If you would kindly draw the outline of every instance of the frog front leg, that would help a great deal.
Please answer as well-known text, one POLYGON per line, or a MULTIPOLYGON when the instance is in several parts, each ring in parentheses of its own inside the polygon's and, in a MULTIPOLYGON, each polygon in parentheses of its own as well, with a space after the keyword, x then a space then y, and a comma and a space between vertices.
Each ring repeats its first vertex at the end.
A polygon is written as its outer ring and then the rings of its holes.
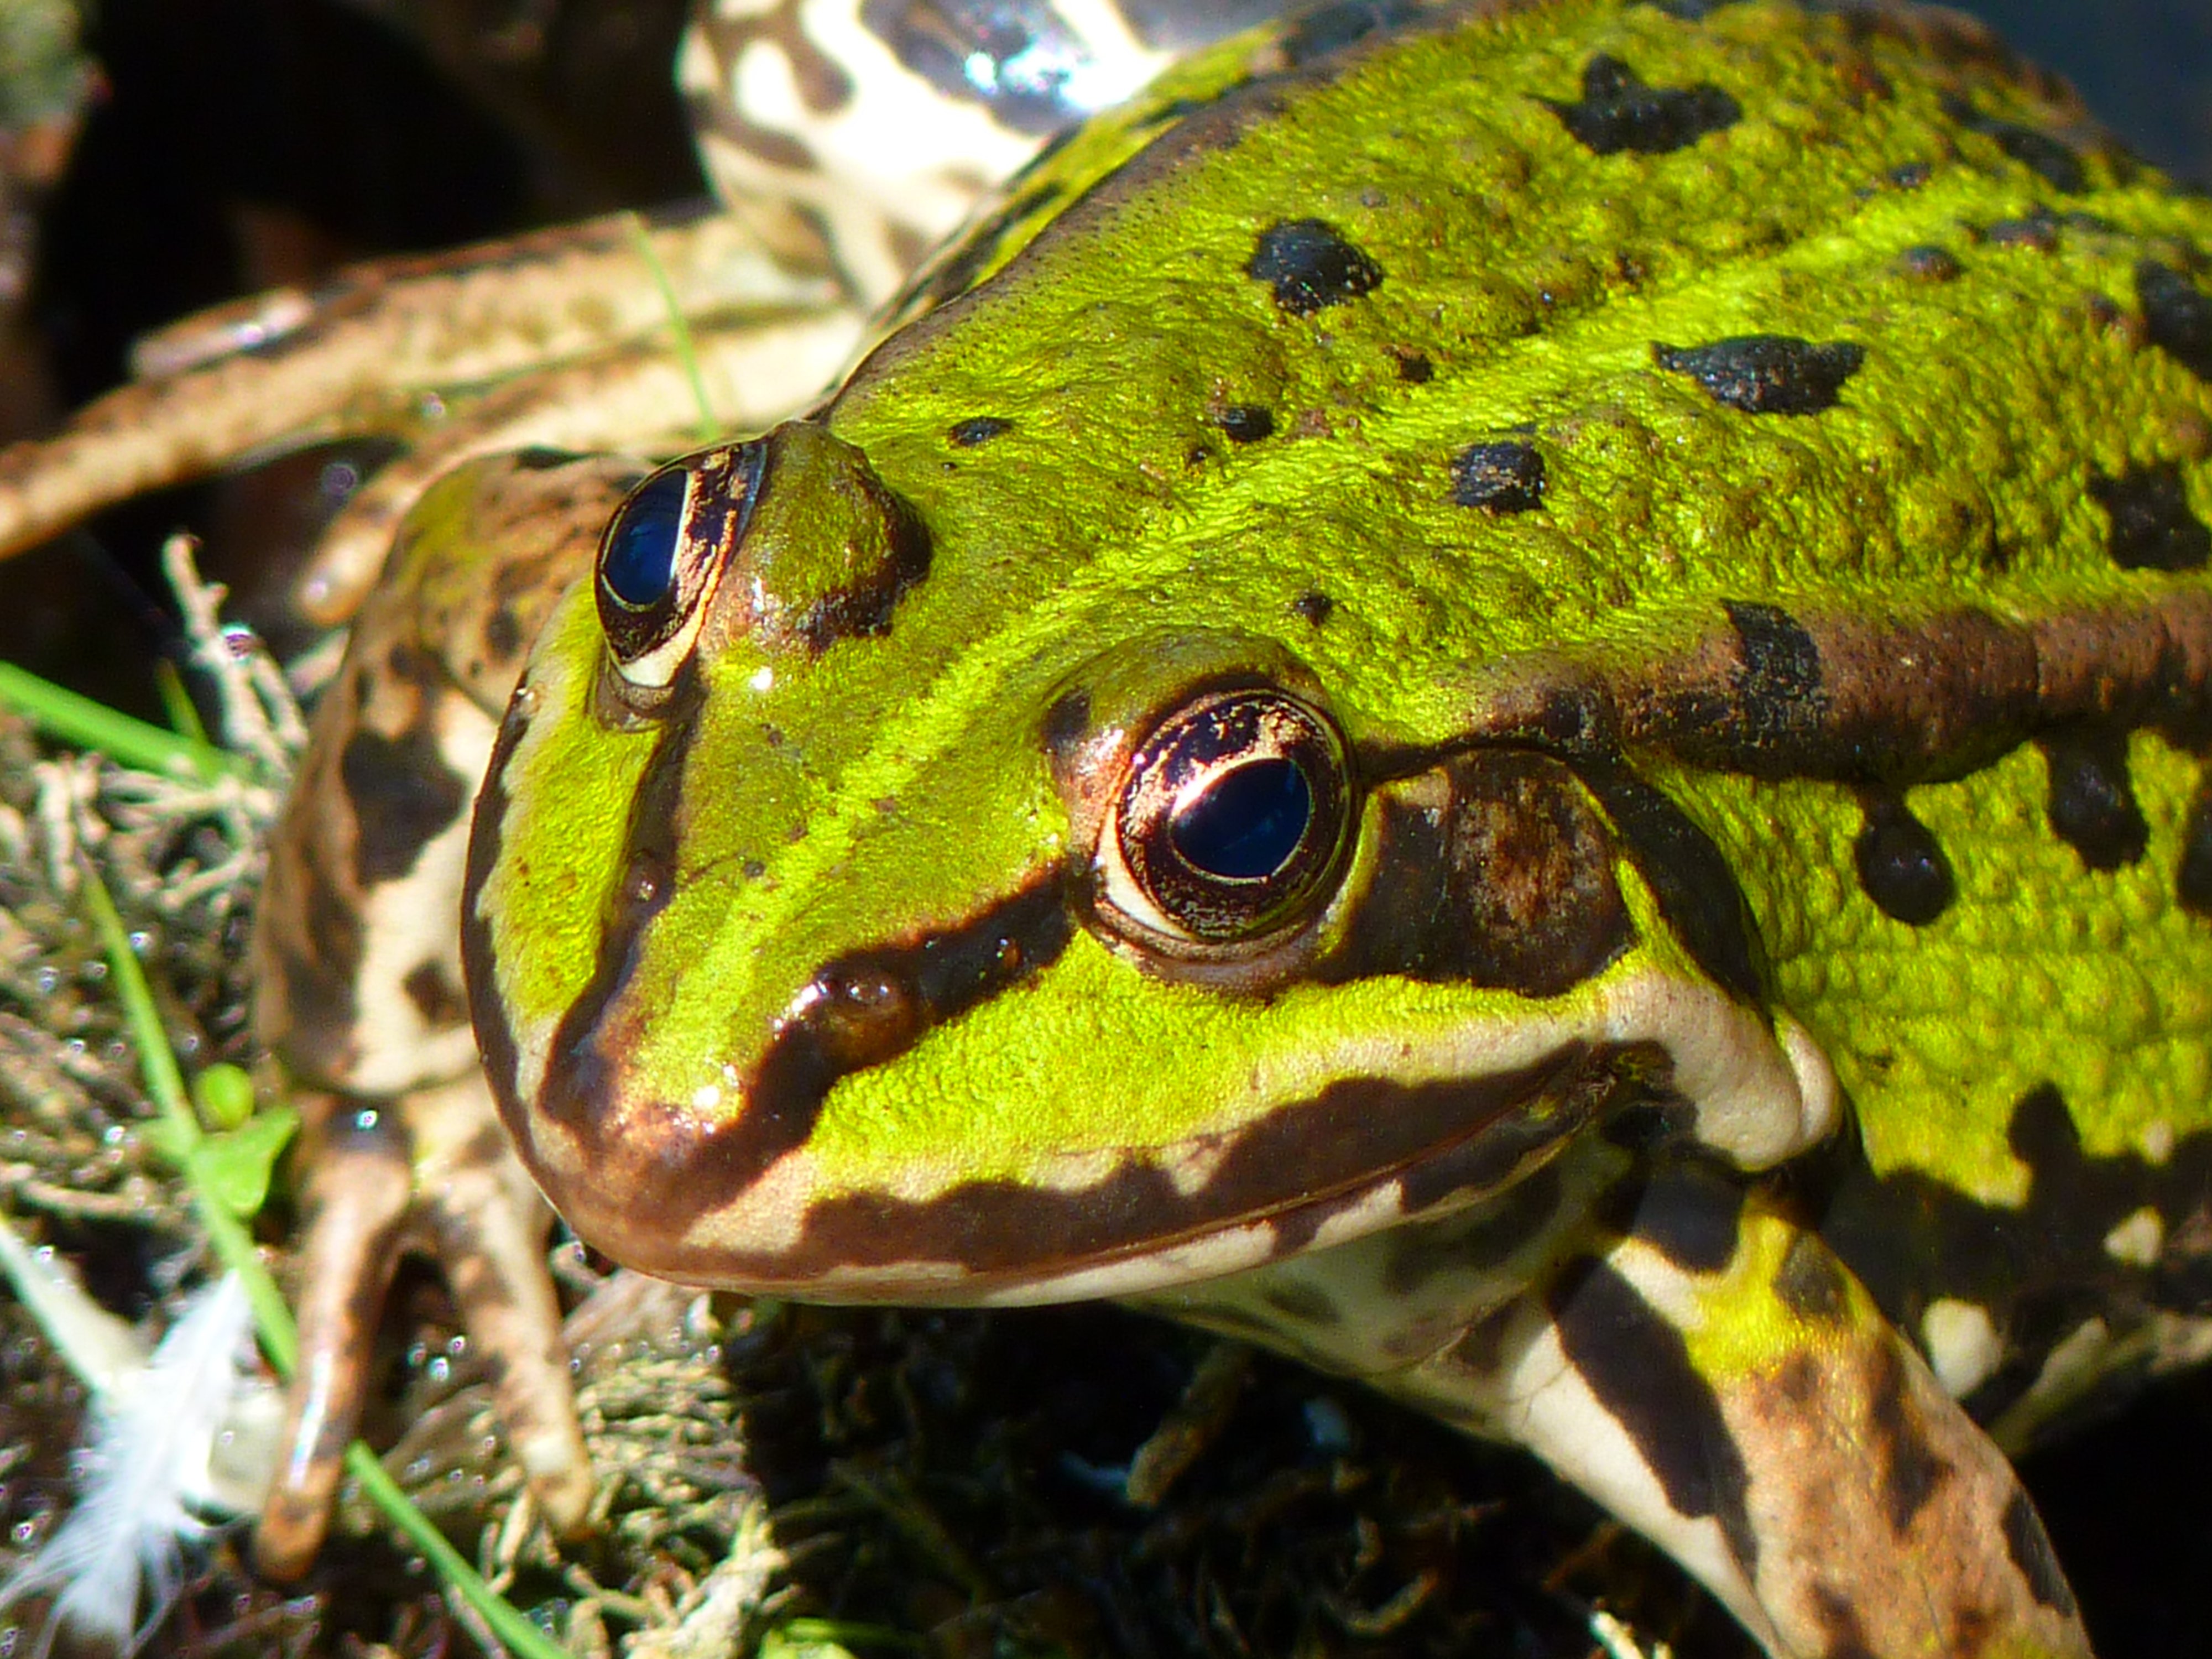
POLYGON ((576 1419, 543 1250, 550 1214, 507 1147, 477 1069, 458 966, 459 902, 471 802, 519 661, 552 593, 587 562, 601 526, 639 469, 629 463, 531 452, 473 463, 431 490, 402 529, 381 586, 362 612, 344 665, 325 696, 271 852, 256 938, 259 1028, 296 1077, 324 1091, 309 1112, 307 1237, 301 1256, 300 1354, 284 1454, 256 1542, 260 1564, 277 1577, 303 1571, 317 1548, 366 1389, 369 1338, 396 1257, 408 1247, 428 1248, 444 1264, 472 1342, 489 1361, 501 1419, 538 1500, 556 1528, 574 1526, 589 1504, 592 1476, 576 1419))
POLYGON ((1449 1418, 1521 1443, 1677 1558, 1776 1656, 1865 1656, 1869 1659, 1970 1653, 2040 1659, 2089 1653, 2074 1599, 2030 1500, 2002 1453, 1963 1412, 1826 1243, 1760 1189, 1720 1174, 1687 1169, 1662 1175, 1609 1208, 1620 1225, 1439 1356, 1385 1384, 1449 1418))

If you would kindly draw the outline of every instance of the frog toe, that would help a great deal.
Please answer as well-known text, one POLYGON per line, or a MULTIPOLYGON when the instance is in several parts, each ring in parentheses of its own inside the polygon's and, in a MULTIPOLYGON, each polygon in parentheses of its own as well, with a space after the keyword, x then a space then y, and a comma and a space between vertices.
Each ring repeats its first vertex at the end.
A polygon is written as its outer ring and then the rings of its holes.
POLYGON ((300 1260, 299 1353, 282 1455, 255 1535, 254 1559, 264 1574, 283 1580, 304 1574, 319 1548, 367 1393, 375 1327, 396 1261, 410 1243, 428 1245, 443 1267, 471 1344, 489 1370, 497 1413, 536 1500, 556 1532, 574 1533, 585 1521, 595 1486, 574 1406, 558 1306, 543 1254, 550 1214, 488 1117, 481 1080, 473 1079, 413 1094, 382 1110, 333 1104, 321 1115, 307 1192, 309 1220, 300 1260))
POLYGON ((277 1468, 262 1510, 252 1549, 258 1568, 268 1577, 289 1581, 307 1571, 325 1537, 346 1449, 354 1436, 364 1399, 375 1322, 398 1256, 413 1189, 404 1139, 379 1114, 327 1101, 309 1127, 321 1147, 308 1166, 305 1199, 309 1219, 299 1256, 298 1352, 277 1468))

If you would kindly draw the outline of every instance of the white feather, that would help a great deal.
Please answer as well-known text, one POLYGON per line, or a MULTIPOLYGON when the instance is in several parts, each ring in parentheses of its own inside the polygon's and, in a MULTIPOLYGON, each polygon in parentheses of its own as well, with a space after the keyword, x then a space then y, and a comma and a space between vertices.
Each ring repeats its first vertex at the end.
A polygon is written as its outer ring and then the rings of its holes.
POLYGON ((254 1416, 244 1396, 270 1394, 250 1370, 250 1305, 237 1276, 228 1274, 191 1297, 163 1340, 143 1365, 112 1371, 94 1402, 88 1442, 76 1455, 77 1504, 62 1526, 0 1588, 0 1609, 29 1595, 54 1591, 53 1620, 37 1649, 42 1659, 57 1626, 65 1624, 82 1638, 125 1652, 141 1644, 173 1601, 180 1582, 184 1551, 210 1532, 207 1513, 234 1506, 235 1492, 212 1465, 238 1419, 254 1416))

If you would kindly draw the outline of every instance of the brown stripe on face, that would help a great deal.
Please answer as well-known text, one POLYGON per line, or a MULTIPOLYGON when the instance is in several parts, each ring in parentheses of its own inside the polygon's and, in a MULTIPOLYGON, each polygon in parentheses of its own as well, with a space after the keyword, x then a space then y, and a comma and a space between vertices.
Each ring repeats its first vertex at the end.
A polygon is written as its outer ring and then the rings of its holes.
MULTIPOLYGON (((642 1013, 618 1006, 641 933, 665 900, 665 857, 653 840, 666 832, 641 809, 629 868, 648 873, 628 882, 624 914, 605 927, 593 980, 565 1015, 550 1046, 554 1060, 532 1111, 568 1132, 597 1182, 611 1192, 648 1190, 670 1199, 637 1225, 678 1238, 697 1215, 734 1203, 778 1158, 806 1143, 830 1091, 846 1076, 897 1059, 933 1030, 1044 969, 1063 951, 1073 927, 1058 867, 958 927, 842 956, 816 972, 752 1072, 736 1115, 707 1122, 675 1106, 624 1101, 621 1066, 642 1013)), ((641 809, 681 782, 680 752, 651 761, 639 797, 641 809)))
POLYGON ((502 830, 510 802, 504 787, 505 771, 526 726, 521 694, 518 690, 498 730, 474 808, 460 908, 460 940, 465 985, 481 1065, 507 1129, 518 1145, 527 1146, 528 1137, 518 1088, 518 1048, 496 987, 496 954, 489 927, 479 913, 478 895, 501 851, 502 830))
MULTIPOLYGON (((911 1263, 957 1262, 967 1273, 951 1296, 972 1299, 1009 1282, 1025 1282, 1157 1250, 1231 1226, 1271 1220, 1278 1256, 1305 1248, 1325 1221, 1395 1180, 1411 1211, 1455 1195, 1480 1196, 1534 1170, 1597 1115, 1663 1084, 1665 1060, 1646 1045, 1595 1047, 1575 1041, 1529 1066, 1495 1075, 1407 1085, 1381 1079, 1342 1079, 1305 1102, 1281 1106, 1228 1144, 1203 1187, 1183 1193, 1159 1166, 1130 1161, 1097 1184, 1066 1191, 1005 1179, 969 1182, 926 1201, 865 1192, 811 1203, 799 1237, 787 1250, 752 1257, 719 1245, 690 1259, 683 1236, 690 1217, 654 1214, 655 1236, 630 1241, 659 1273, 763 1285, 832 1283, 842 1273, 911 1263)), ((688 1165, 683 1191, 688 1206, 694 1188, 688 1165)))

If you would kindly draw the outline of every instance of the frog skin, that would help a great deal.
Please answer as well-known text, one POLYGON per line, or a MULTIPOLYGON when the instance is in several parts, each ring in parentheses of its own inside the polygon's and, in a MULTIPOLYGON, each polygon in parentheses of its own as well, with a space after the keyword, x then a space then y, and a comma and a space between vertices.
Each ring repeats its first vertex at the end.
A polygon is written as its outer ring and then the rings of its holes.
POLYGON ((812 416, 655 472, 610 522, 594 572, 554 602, 496 738, 467 856, 462 951, 484 1070, 530 1173, 586 1241, 649 1273, 815 1301, 1002 1304, 1109 1296, 1268 1345, 1532 1450, 1682 1562, 1773 1655, 2082 1655, 2088 1637, 2008 1451, 2112 1388, 2212 1352, 2212 796, 2201 776, 2212 668, 2212 210, 2106 145, 2068 94, 1952 15, 1565 1, 1472 9, 1320 51, 1301 27, 1193 58, 1054 152, 915 293, 909 317, 812 416))
POLYGON ((467 1026, 454 924, 469 805, 528 641, 646 464, 569 453, 611 442, 667 454, 696 440, 687 373, 659 336, 672 305, 686 316, 709 404, 731 425, 765 425, 812 396, 860 337, 865 310, 987 187, 1094 106, 1128 94, 1187 44, 1215 39, 1276 9, 1270 0, 1222 4, 881 4, 819 0, 752 6, 699 5, 678 70, 692 97, 702 155, 731 203, 720 214, 640 226, 611 219, 455 253, 360 268, 313 298, 280 291, 182 322, 141 349, 161 372, 88 408, 56 440, 0 453, 0 554, 99 504, 274 441, 385 429, 421 440, 356 497, 322 539, 300 598, 311 616, 355 622, 347 657, 325 696, 270 856, 256 937, 258 1029, 308 1094, 298 1310, 301 1354, 283 1460, 255 1535, 256 1560, 275 1577, 303 1573, 318 1551, 365 1393, 374 1321, 398 1256, 420 1246, 444 1262, 473 1346, 488 1359, 501 1418, 540 1509, 560 1531, 580 1525, 593 1492, 543 1254, 546 1211, 499 1132, 467 1026), (399 410, 430 392, 467 412, 430 429, 399 410))

